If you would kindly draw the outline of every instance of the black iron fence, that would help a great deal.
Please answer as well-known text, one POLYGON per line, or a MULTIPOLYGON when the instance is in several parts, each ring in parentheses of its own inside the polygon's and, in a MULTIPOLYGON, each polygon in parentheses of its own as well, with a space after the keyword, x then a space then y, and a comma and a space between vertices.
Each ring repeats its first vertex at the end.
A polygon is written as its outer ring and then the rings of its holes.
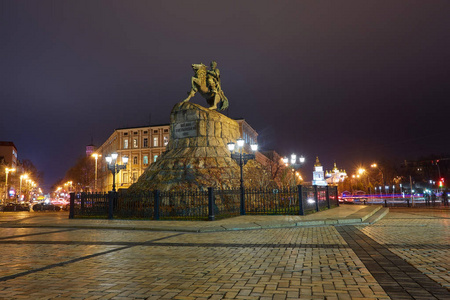
POLYGON ((77 195, 72 192, 69 218, 82 217, 116 218, 123 219, 180 220, 212 220, 245 214, 266 215, 304 215, 339 205, 336 186, 299 186, 280 189, 247 189, 243 191, 239 189, 217 189, 209 188, 203 191, 162 192, 157 190, 137 194, 112 192, 105 194, 82 193, 77 195))

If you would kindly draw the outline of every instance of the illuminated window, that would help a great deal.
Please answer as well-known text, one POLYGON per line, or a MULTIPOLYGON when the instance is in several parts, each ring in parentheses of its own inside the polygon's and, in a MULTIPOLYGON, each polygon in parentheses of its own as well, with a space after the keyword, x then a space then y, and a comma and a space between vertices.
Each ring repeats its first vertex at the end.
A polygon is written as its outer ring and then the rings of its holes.
POLYGON ((143 147, 148 147, 148 138, 144 138, 143 141, 143 147))
POLYGON ((158 137, 154 137, 153 140, 153 145, 154 147, 158 147, 158 137))
POLYGON ((124 183, 128 183, 128 174, 124 172, 122 175, 122 182, 124 183))
POLYGON ((136 148, 138 147, 138 140, 137 139, 133 139, 133 147, 136 148))
POLYGON ((155 163, 158 157, 158 155, 154 155, 153 160, 155 163))
POLYGON ((135 156, 133 158, 133 164, 138 164, 138 158, 139 157, 135 156))
POLYGON ((128 149, 128 139, 125 139, 124 142, 124 149, 128 149))
POLYGON ((143 163, 144 165, 148 165, 148 156, 144 156, 143 159, 143 163))
POLYGON ((167 146, 169 140, 167 136, 164 136, 164 146, 167 146))

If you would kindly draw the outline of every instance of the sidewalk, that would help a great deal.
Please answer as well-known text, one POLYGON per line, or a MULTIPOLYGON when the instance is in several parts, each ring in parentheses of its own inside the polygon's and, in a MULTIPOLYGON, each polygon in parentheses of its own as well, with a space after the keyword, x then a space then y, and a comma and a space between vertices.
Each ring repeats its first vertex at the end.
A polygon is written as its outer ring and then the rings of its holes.
POLYGON ((214 221, 184 221, 122 220, 92 219, 70 219, 62 217, 58 218, 53 214, 46 216, 44 212, 37 217, 25 218, 13 223, 9 223, 7 227, 48 227, 71 228, 111 229, 134 230, 168 231, 187 232, 213 232, 241 230, 299 227, 303 226, 372 224, 385 216, 389 210, 377 205, 373 206, 355 205, 342 205, 338 207, 305 216, 294 216, 290 215, 278 216, 266 215, 262 216, 252 215, 246 215, 214 221))

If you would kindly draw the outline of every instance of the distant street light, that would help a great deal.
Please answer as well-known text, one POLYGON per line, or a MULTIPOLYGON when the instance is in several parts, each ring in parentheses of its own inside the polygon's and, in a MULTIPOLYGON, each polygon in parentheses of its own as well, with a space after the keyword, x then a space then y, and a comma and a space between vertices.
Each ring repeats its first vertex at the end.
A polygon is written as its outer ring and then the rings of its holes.
POLYGON ((67 181, 64 185, 66 188, 67 186, 67 192, 70 193, 71 191, 71 190, 73 183, 72 181, 67 181))
POLYGON ((283 161, 286 166, 290 168, 292 172, 293 186, 295 186, 295 169, 297 169, 305 162, 305 158, 304 156, 300 156, 297 163, 297 155, 295 154, 291 154, 290 160, 286 157, 283 158, 283 161))
POLYGON ((369 174, 368 174, 367 170, 363 168, 360 168, 357 170, 358 174, 357 176, 358 178, 364 175, 365 174, 366 174, 367 182, 367 192, 371 193, 370 186, 369 174))
POLYGON ((94 191, 97 192, 97 177, 98 171, 97 167, 98 161, 98 157, 100 157, 102 156, 96 153, 95 153, 91 155, 93 156, 92 157, 96 158, 95 159, 95 176, 94 187, 94 191))
MULTIPOLYGON (((231 153, 231 158, 235 160, 239 164, 240 168, 240 193, 241 191, 240 200, 240 214, 245 216, 245 203, 244 196, 245 198, 244 187, 243 166, 250 160, 255 158, 255 154, 251 153, 244 153, 243 150, 245 142, 243 138, 238 138, 235 145, 235 143, 231 142, 227 144, 228 149, 231 153), (237 144, 237 150, 235 148, 237 144)), ((258 144, 251 144, 251 151, 256 152, 258 148, 258 144)))
POLYGON ((384 177, 384 174, 382 170, 381 170, 376 163, 374 163, 370 166, 373 168, 374 168, 378 169, 381 174, 382 178, 382 182, 381 183, 382 185, 386 185, 384 177))
POLYGON ((112 172, 113 178, 112 192, 116 192, 115 185, 115 174, 119 172, 120 170, 125 169, 128 162, 128 157, 123 155, 122 160, 123 165, 118 164, 116 163, 118 156, 118 154, 116 153, 112 153, 112 154, 106 157, 105 160, 106 160, 108 164, 108 169, 112 172))
POLYGON ((14 168, 5 168, 6 177, 5 186, 5 202, 6 204, 6 200, 9 198, 8 191, 8 176, 9 172, 14 172, 17 170, 14 168))

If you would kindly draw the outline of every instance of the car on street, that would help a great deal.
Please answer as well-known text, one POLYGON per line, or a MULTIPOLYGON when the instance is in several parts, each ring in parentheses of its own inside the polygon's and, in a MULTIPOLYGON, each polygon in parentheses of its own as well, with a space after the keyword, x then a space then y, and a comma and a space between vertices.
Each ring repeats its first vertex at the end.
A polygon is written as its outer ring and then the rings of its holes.
POLYGON ((3 206, 3 211, 30 211, 30 207, 28 204, 14 203, 8 203, 7 205, 3 206))
POLYGON ((70 202, 65 199, 61 198, 57 199, 51 200, 51 204, 55 205, 59 207, 63 210, 68 210, 70 206, 70 202))
POLYGON ((60 211, 61 209, 61 207, 60 206, 49 203, 46 203, 42 202, 36 204, 32 207, 34 211, 60 211))
POLYGON ((353 203, 353 200, 351 192, 347 191, 343 191, 339 197, 339 202, 344 203, 353 203))

